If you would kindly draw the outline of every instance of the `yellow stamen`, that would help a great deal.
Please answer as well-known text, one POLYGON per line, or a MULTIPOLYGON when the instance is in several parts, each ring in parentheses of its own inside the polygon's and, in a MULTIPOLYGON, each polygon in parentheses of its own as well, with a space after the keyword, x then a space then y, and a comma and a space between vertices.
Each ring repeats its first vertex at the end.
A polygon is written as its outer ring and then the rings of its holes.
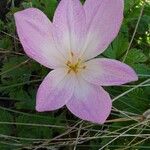
POLYGON ((83 63, 80 58, 78 59, 75 57, 73 52, 70 52, 71 59, 68 60, 66 64, 68 68, 68 72, 69 74, 72 70, 74 73, 78 73, 79 70, 87 68, 85 67, 87 66, 83 66, 83 63))

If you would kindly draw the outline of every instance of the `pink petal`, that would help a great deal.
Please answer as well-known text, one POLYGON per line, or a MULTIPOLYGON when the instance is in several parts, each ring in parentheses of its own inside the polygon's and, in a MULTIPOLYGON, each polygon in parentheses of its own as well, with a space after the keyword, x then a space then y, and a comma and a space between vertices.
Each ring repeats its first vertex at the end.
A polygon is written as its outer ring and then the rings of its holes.
POLYGON ((53 23, 55 26, 55 28, 54 37, 57 44, 58 42, 57 46, 59 43, 59 50, 60 48, 63 52, 61 53, 67 53, 71 51, 75 53, 79 53, 83 46, 85 38, 85 34, 86 30, 85 25, 85 13, 82 5, 79 0, 61 0, 57 8, 54 16, 53 23))
POLYGON ((86 50, 85 54, 85 58, 88 59, 92 58, 103 52, 113 40, 117 35, 121 25, 123 17, 123 9, 124 5, 123 4, 123 0, 86 0, 85 5, 84 3, 84 8, 86 15, 86 21, 88 30, 88 34, 86 44, 84 50, 86 50))
POLYGON ((90 61, 89 61, 85 64, 86 66, 86 68, 82 73, 83 78, 89 82, 97 85, 108 86, 115 85, 119 85, 124 84, 129 82, 138 80, 138 78, 135 72, 132 68, 125 64, 120 62, 120 61, 109 59, 101 58, 97 58, 99 59, 94 59, 90 61))
POLYGON ((58 69, 51 71, 46 77, 40 86, 37 93, 36 108, 37 111, 41 112, 46 111, 50 111, 58 109, 65 105, 67 102, 72 96, 74 88, 74 78, 68 74, 67 74, 66 70, 62 69, 58 69))
POLYGON ((75 115, 80 118, 84 120, 90 121, 96 123, 101 123, 101 124, 105 122, 110 113, 112 104, 109 94, 101 87, 96 86, 85 81, 86 80, 79 79, 77 84, 76 85, 74 94, 72 98, 68 102, 66 105, 69 110, 75 115))
POLYGON ((29 57, 30 57, 37 61, 43 65, 50 68, 55 68, 56 66, 60 66, 61 63, 62 65, 61 59, 63 58, 57 51, 53 41, 52 34, 51 29, 52 31, 52 25, 48 18, 39 10, 34 8, 31 8, 15 13, 15 18, 18 35, 25 51, 29 57))

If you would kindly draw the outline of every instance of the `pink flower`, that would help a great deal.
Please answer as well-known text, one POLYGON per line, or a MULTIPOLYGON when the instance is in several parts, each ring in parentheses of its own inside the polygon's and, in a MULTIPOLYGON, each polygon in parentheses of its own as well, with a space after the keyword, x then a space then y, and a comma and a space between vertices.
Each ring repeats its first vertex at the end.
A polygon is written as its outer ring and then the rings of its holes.
POLYGON ((36 102, 36 110, 40 112, 47 111, 57 110, 65 105, 73 114, 82 119, 96 123, 104 123, 111 111, 112 102, 109 94, 100 86, 108 86, 125 84, 125 83, 137 80, 138 78, 134 70, 127 65, 116 60, 101 58, 94 58, 105 50, 116 36, 117 35, 123 19, 123 0, 86 0, 83 7, 79 0, 62 0, 57 8, 54 16, 53 23, 39 10, 34 8, 31 8, 15 13, 15 19, 18 33, 20 40, 27 55, 46 67, 54 69, 45 78, 38 90, 36 102))

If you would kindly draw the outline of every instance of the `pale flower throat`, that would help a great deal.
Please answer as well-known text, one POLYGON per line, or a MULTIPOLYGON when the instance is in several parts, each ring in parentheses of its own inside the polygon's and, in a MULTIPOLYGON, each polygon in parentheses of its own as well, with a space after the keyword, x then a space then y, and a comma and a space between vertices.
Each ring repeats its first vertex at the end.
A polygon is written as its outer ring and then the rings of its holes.
POLYGON ((77 73, 83 69, 87 68, 86 67, 84 64, 84 63, 81 59, 76 56, 74 56, 76 55, 72 52, 69 53, 69 58, 67 62, 66 63, 68 69, 68 73, 72 73, 71 72, 78 74, 77 73))

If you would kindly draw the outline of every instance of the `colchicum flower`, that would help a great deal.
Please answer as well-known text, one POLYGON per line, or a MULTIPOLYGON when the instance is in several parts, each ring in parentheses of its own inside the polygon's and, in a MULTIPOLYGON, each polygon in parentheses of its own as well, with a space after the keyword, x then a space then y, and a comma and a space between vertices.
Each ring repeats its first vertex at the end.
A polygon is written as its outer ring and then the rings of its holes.
POLYGON ((112 102, 109 94, 100 86, 109 86, 125 84, 125 83, 137 80, 138 78, 134 70, 127 65, 119 61, 105 58, 94 58, 103 52, 117 35, 121 25, 123 17, 123 6, 124 8, 123 0, 88 0, 82 5, 79 0, 61 0, 57 8, 52 22, 39 10, 35 8, 31 8, 15 13, 15 19, 18 33, 20 40, 27 55, 41 64, 49 68, 53 69, 45 78, 38 89, 36 103, 36 110, 39 112, 56 110, 66 105, 67 108, 76 116, 82 119, 96 123, 104 123, 109 115, 111 110, 112 102))

